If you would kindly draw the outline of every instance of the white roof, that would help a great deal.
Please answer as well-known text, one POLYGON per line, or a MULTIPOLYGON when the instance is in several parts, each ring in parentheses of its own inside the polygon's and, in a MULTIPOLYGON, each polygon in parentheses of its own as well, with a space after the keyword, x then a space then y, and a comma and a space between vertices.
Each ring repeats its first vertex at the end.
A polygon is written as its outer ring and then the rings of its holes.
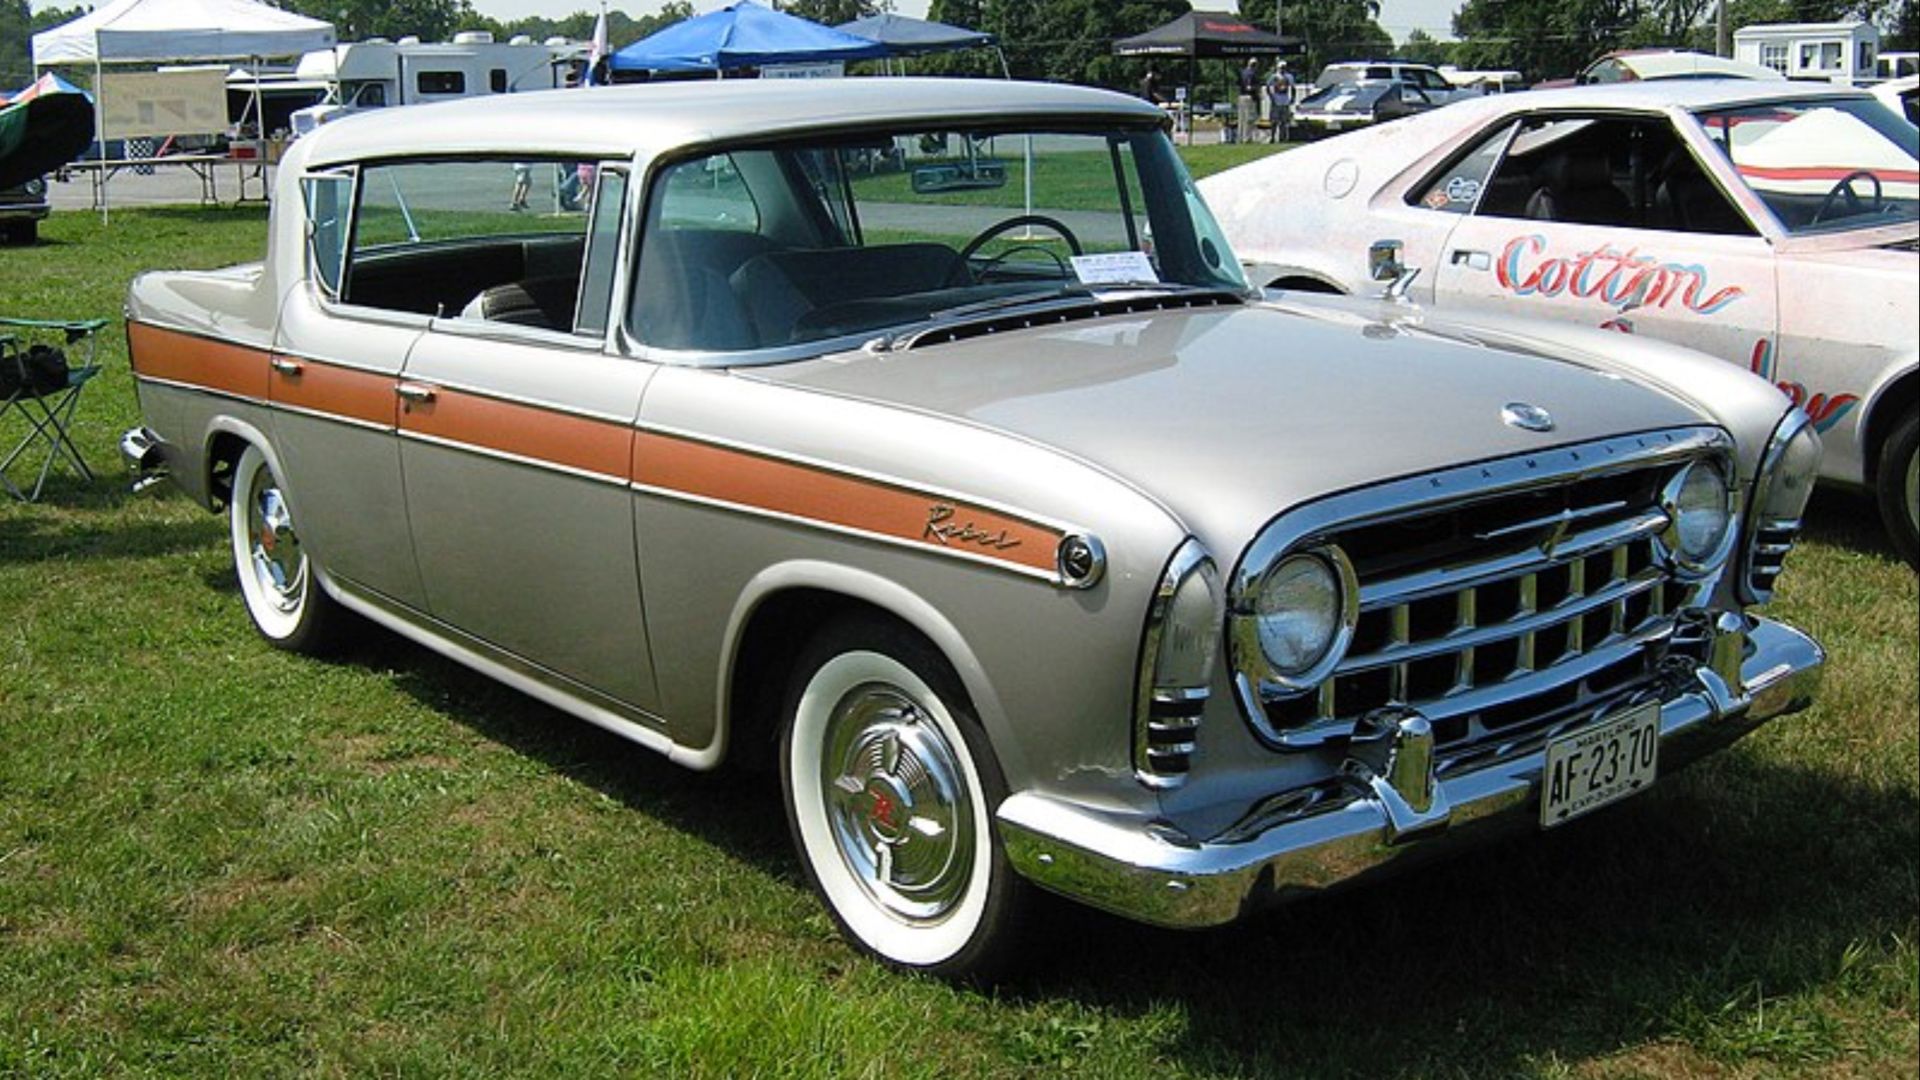
POLYGON ((813 129, 850 129, 864 125, 1009 121, 1045 118, 1162 123, 1165 115, 1156 107, 1132 96, 1083 87, 1002 80, 854 77, 810 80, 691 80, 481 96, 448 102, 373 110, 332 122, 300 140, 310 165, 429 152, 452 154, 544 154, 625 158, 694 144, 760 138, 813 129))
POLYGON ((333 25, 251 0, 109 0, 82 17, 32 36, 33 63, 38 66, 124 62, 151 62, 290 56, 335 44, 333 25))
POLYGON ((1612 58, 1626 65, 1642 79, 1657 79, 1690 76, 1725 75, 1732 77, 1774 81, 1785 79, 1783 75, 1774 69, 1750 62, 1691 51, 1664 51, 1625 52, 1613 54, 1612 58))

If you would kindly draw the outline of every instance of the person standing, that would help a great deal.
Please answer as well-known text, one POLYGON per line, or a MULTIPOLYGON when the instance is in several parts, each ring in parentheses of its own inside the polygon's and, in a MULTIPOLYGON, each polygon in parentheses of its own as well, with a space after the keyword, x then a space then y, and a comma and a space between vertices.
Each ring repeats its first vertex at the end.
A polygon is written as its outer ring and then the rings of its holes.
POLYGON ((1153 65, 1149 65, 1140 83, 1140 95, 1144 100, 1157 105, 1161 103, 1161 95, 1157 70, 1153 65))
POLYGON ((1250 56, 1240 72, 1237 111, 1236 137, 1239 142, 1250 143, 1254 138, 1258 114, 1258 95, 1262 86, 1256 59, 1250 56))
POLYGON ((1276 62, 1267 84, 1270 116, 1270 140, 1276 143, 1291 140, 1291 117, 1295 84, 1284 59, 1276 62))

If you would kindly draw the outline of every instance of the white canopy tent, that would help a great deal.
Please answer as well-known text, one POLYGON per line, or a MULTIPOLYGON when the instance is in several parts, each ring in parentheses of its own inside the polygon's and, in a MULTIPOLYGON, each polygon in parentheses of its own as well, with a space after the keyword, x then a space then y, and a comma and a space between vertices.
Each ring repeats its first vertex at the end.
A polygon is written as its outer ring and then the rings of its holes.
MULTIPOLYGON (((171 63, 198 61, 254 61, 271 57, 297 56, 310 51, 331 48, 337 40, 332 24, 250 0, 110 0, 86 15, 33 36, 32 51, 34 69, 66 65, 94 68, 95 133, 104 157, 106 144, 103 122, 102 69, 107 64, 171 63)), ((98 193, 103 216, 107 213, 103 172, 98 193)), ((259 108, 256 77, 255 110, 259 108)))
POLYGON ((84 16, 33 36, 32 51, 35 68, 62 65, 99 65, 113 63, 230 60, 291 56, 334 46, 336 38, 333 25, 251 0, 111 0, 84 16))

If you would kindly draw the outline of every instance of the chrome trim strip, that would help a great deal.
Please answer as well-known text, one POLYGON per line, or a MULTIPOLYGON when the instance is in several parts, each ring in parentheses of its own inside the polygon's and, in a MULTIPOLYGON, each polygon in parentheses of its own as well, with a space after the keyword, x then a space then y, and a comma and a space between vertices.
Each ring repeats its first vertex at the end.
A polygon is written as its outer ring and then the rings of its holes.
POLYGON ((1081 527, 994 500, 905 480, 899 477, 754 444, 669 426, 642 421, 634 425, 639 432, 673 438, 748 454, 770 460, 800 465, 828 473, 886 486, 902 491, 1008 515, 1039 527, 1061 533, 1063 538, 1074 535, 1092 536, 1092 532, 1081 527))
POLYGON ((276 347, 271 350, 273 356, 284 357, 380 377, 398 379, 401 375, 395 370, 371 366, 303 351, 276 347))
POLYGON ((563 348, 580 353, 601 353, 604 349, 604 341, 598 338, 586 337, 567 331, 493 320, 468 318, 455 313, 434 316, 429 320, 428 332, 443 332, 453 337, 472 338, 515 344, 563 348))
POLYGON ((401 427, 396 433, 403 439, 457 451, 462 451, 511 463, 570 476, 616 487, 624 487, 628 483, 625 477, 585 470, 541 459, 531 458, 475 444, 424 434, 401 427))
POLYGON ((397 376, 397 380, 411 380, 430 385, 436 390, 450 391, 508 404, 525 407, 560 416, 614 424, 624 428, 633 426, 633 417, 601 412, 532 398, 414 371, 409 368, 397 376))
POLYGON ((147 319, 128 318, 128 323, 159 331, 193 338, 224 346, 255 351, 265 354, 272 351, 271 345, 228 337, 217 336, 211 331, 193 329, 147 319))
POLYGON ((1772 434, 1758 466, 1739 543, 1742 554, 1736 580, 1739 599, 1749 605, 1764 604, 1772 600, 1774 589, 1770 586, 1763 588, 1754 580, 1757 574, 1777 577, 1783 568, 1785 558, 1792 548, 1804 515, 1791 521, 1762 522, 1762 510, 1767 500, 1771 483, 1782 459, 1793 440, 1812 424, 1812 419, 1804 410, 1796 407, 1788 410, 1772 434), (1783 543, 1764 549, 1758 544, 1766 532, 1792 527, 1792 535, 1783 543), (1757 566, 1762 555, 1778 555, 1763 566, 1757 566))
POLYGON ((363 587, 329 576, 324 579, 328 592, 348 608, 448 658, 487 675, 537 699, 687 766, 707 770, 718 763, 718 755, 680 744, 667 733, 667 720, 611 697, 363 587))
POLYGON ((339 414, 297 406, 270 400, 262 403, 267 407, 277 411, 335 423, 385 434, 393 434, 397 430, 394 425, 377 423, 339 414))
POLYGON ((915 540, 883 534, 810 518, 637 482, 627 482, 628 487, 636 493, 798 525, 816 530, 878 542, 916 552, 934 554, 965 561, 1045 582, 1063 588, 1069 587, 1058 575, 1020 564, 915 540))
POLYGON ((265 400, 217 389, 199 384, 189 383, 142 374, 135 372, 134 377, 136 382, 194 393, 204 394, 209 396, 256 406, 267 406, 271 404, 265 400))

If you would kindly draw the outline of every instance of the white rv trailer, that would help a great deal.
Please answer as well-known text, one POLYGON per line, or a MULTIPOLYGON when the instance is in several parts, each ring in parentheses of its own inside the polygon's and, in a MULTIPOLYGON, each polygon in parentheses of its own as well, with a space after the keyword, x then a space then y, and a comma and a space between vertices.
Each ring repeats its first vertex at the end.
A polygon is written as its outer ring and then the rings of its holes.
POLYGON ((458 32, 449 43, 424 43, 410 37, 391 42, 382 40, 348 43, 304 54, 295 72, 299 80, 325 81, 331 88, 326 101, 293 114, 293 132, 296 136, 340 115, 367 109, 562 87, 576 82, 584 65, 589 46, 557 37, 538 43, 523 35, 499 44, 487 30, 458 32))

